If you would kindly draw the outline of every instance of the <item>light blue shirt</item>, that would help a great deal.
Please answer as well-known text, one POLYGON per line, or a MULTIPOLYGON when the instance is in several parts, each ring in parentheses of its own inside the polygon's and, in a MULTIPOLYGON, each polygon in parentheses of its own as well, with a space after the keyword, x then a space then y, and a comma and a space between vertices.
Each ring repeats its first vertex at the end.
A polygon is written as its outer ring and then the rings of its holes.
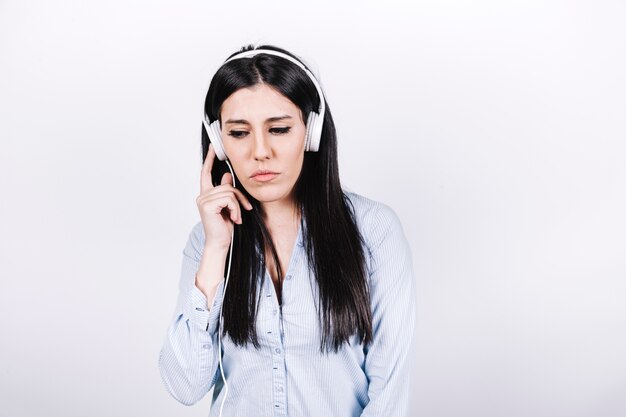
MULTIPOLYGON (((364 236, 373 323, 373 341, 366 350, 353 335, 350 345, 345 345, 336 353, 320 354, 321 331, 316 310, 317 284, 308 267, 300 227, 282 288, 282 318, 272 281, 267 271, 261 294, 256 327, 261 347, 257 350, 251 344, 246 348, 235 346, 227 335, 222 338, 222 360, 228 388, 222 417, 310 417, 408 416, 410 378, 412 361, 409 355, 416 315, 415 290, 411 251, 397 214, 388 206, 355 193, 344 191, 353 204, 359 229, 364 236)), ((205 240, 202 223, 198 222, 193 228, 183 252, 182 268, 177 305, 159 356, 159 367, 163 382, 172 396, 184 405, 192 405, 201 399, 215 386, 210 416, 217 417, 224 393, 217 353, 218 348, 217 331, 224 281, 219 286, 210 310, 206 312, 207 298, 195 285, 195 274, 199 267, 205 240)))

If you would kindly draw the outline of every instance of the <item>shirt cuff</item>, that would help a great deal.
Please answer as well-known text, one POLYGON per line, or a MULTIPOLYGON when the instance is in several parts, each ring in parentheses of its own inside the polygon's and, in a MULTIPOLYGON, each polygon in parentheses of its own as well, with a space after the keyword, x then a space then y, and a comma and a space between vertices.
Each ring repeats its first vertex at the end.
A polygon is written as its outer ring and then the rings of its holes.
POLYGON ((207 311, 207 299, 205 295, 194 283, 189 294, 188 299, 186 315, 193 324, 202 329, 211 333, 216 331, 219 318, 220 310, 222 304, 224 285, 224 280, 222 280, 218 286, 209 311, 207 311))

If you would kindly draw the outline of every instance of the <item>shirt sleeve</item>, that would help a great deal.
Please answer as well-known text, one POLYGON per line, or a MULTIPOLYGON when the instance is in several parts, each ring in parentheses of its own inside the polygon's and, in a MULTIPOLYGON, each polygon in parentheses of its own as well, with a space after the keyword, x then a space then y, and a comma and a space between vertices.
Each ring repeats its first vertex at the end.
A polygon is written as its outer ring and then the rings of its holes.
POLYGON ((382 203, 372 221, 373 227, 371 232, 370 293, 372 308, 373 341, 366 350, 365 371, 369 381, 368 393, 369 401, 362 413, 362 417, 404 417, 409 415, 409 399, 410 379, 412 371, 412 359, 410 355, 416 318, 415 286, 411 250, 397 215, 389 206, 382 203))
POLYGON ((162 380, 170 394, 182 404, 191 405, 202 399, 213 386, 219 373, 217 329, 223 294, 224 279, 219 285, 209 310, 207 310, 207 299, 203 292, 195 285, 195 277, 198 270, 204 245, 204 233, 200 222, 193 227, 183 252, 177 304, 159 355, 159 368, 162 380))

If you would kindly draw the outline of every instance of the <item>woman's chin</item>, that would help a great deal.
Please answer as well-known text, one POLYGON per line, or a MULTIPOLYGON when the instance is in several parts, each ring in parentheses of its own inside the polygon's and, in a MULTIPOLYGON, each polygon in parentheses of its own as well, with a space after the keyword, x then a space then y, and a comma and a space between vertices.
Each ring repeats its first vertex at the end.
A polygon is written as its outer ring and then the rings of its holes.
POLYGON ((253 190, 256 192, 250 192, 250 195, 255 198, 259 202, 264 204, 277 202, 282 200, 289 199, 289 193, 282 190, 277 189, 273 190, 267 189, 261 190, 253 190))

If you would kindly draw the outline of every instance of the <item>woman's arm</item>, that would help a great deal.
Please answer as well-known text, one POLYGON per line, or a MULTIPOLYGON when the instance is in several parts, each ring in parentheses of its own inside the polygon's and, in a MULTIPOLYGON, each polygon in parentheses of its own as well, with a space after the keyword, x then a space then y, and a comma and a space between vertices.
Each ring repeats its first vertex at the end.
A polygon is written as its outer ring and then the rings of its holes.
MULTIPOLYGON (((159 356, 159 368, 164 385, 176 400, 186 405, 192 405, 204 397, 214 384, 219 374, 218 364, 217 333, 220 306, 222 302, 224 281, 219 282, 209 311, 206 295, 196 286, 196 274, 199 270, 203 251, 203 237, 202 224, 198 223, 193 229, 183 251, 183 255, 178 299, 173 319, 168 328, 166 337, 159 356)), ((221 262, 223 271, 224 261, 219 259, 215 262, 221 262)))
POLYGON ((370 292, 373 318, 373 340, 366 352, 365 369, 369 382, 368 394, 370 400, 362 412, 362 417, 396 416, 404 417, 409 415, 409 398, 410 378, 413 363, 410 353, 416 318, 416 310, 415 289, 411 250, 404 234, 399 218, 389 206, 382 204, 373 219, 370 280, 370 292))

